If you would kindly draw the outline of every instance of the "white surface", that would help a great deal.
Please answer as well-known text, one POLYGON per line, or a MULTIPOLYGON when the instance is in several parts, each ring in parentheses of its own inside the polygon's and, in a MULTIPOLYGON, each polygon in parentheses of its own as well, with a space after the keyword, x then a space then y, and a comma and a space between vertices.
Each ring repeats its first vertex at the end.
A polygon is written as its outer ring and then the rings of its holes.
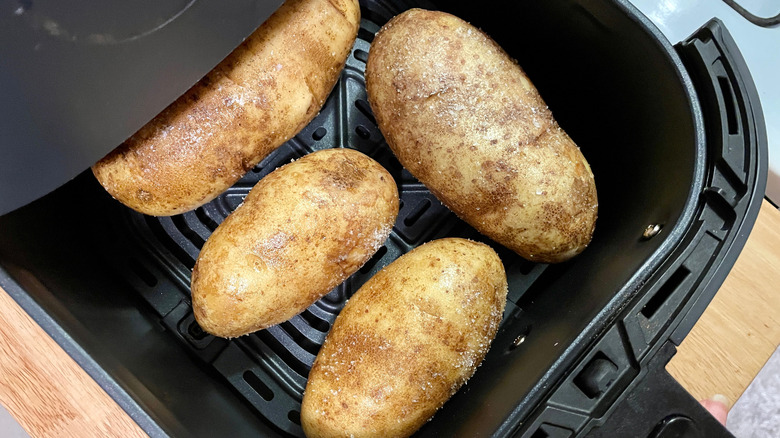
POLYGON ((0 405, 0 437, 5 438, 29 438, 29 436, 26 432, 2 405, 0 405))
POLYGON ((780 437, 780 348, 773 354, 753 381, 730 411, 727 422, 727 428, 738 438, 775 438, 780 437))
MULTIPOLYGON (((736 42, 748 66, 759 93, 767 128, 770 162, 767 190, 767 196, 774 202, 780 204, 780 26, 764 28, 752 24, 720 0, 630 0, 633 4, 649 18, 667 37, 673 45, 684 40, 714 16, 722 20, 736 42)), ((741 5, 756 15, 763 17, 775 16, 780 11, 780 3, 776 0, 737 0, 741 5)))

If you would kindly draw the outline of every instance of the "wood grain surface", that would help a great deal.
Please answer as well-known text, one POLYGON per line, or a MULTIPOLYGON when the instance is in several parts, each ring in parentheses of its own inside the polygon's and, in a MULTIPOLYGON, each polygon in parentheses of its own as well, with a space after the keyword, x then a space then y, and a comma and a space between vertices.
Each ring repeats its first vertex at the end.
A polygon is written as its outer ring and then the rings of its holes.
MULTIPOLYGON (((718 393, 725 395, 733 403, 750 383, 780 342, 780 223, 780 212, 765 201, 756 225, 733 270, 702 317, 682 344, 667 368, 696 398, 703 399, 718 393)), ((32 437, 146 437, 145 433, 130 418, 4 291, 0 289, 0 373, 0 401, 32 437)))
POLYGON ((717 394, 725 395, 731 405, 736 401, 775 350, 780 344, 780 212, 769 203, 764 201, 755 226, 733 269, 700 319, 679 347, 677 355, 667 364, 667 369, 697 400, 705 399, 717 394))
POLYGON ((32 437, 147 437, 143 431, 113 400, 55 341, 44 332, 4 290, 0 289, 0 389, 0 401, 32 437))

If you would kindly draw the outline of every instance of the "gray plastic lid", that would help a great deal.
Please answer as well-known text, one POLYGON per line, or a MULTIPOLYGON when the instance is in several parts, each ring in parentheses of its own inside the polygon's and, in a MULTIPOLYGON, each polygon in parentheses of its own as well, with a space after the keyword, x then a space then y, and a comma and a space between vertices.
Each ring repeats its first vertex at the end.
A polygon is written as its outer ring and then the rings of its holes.
POLYGON ((32 201, 60 186, 85 170, 121 143, 199 80, 237 46, 281 5, 282 0, 174 0, 162 2, 155 0, 103 0, 98 2, 85 0, 10 0, 0 2, 0 216, 32 201))

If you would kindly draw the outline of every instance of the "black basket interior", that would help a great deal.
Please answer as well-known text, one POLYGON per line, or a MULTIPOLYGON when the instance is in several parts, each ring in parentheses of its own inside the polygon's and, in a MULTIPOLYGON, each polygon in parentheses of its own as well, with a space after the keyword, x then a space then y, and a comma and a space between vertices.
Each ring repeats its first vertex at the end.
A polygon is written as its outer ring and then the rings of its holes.
POLYGON ((451 213, 397 162, 379 132, 366 99, 363 72, 373 34, 393 15, 412 6, 428 4, 371 0, 361 1, 363 17, 358 39, 339 81, 315 120, 214 201, 192 212, 168 218, 148 217, 127 209, 110 198, 87 172, 47 197, 0 219, 0 263, 14 278, 163 430, 174 435, 203 436, 275 434, 302 436, 299 411, 308 372, 320 346, 344 302, 374 273, 417 245, 443 236, 458 236, 486 242, 498 251, 507 271, 510 287, 509 300, 499 334, 483 365, 471 381, 419 433, 423 435, 486 433, 511 415, 529 413, 543 386, 550 385, 565 368, 559 365, 564 355, 574 356, 590 342, 581 335, 595 325, 605 325, 621 308, 637 279, 647 275, 642 268, 664 239, 644 240, 640 237, 647 224, 665 224, 665 230, 674 227, 691 193, 698 150, 690 97, 664 47, 648 35, 622 3, 558 2, 447 2, 446 8, 488 31, 523 66, 563 127, 581 147, 596 176, 601 209, 592 246, 572 261, 557 265, 532 264, 482 236, 451 213), (193 318, 189 290, 190 273, 202 245, 222 220, 237 207, 256 182, 279 166, 315 150, 344 146, 362 151, 386 167, 397 181, 401 198, 399 218, 389 239, 369 262, 345 282, 301 314, 277 326, 230 341, 204 334, 193 318))

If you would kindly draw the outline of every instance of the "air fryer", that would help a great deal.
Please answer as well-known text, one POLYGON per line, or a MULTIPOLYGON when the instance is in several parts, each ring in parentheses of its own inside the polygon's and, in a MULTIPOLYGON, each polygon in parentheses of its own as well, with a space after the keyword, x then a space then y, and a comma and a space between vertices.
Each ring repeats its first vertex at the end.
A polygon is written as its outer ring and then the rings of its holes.
POLYGON ((735 261, 757 216, 766 180, 766 132, 757 94, 740 53, 724 26, 715 19, 674 47, 628 1, 416 2, 401 0, 361 0, 363 24, 339 82, 315 120, 214 201, 192 212, 168 218, 144 217, 111 199, 88 170, 50 194, 0 218, 0 283, 151 436, 302 436, 299 411, 307 374, 320 346, 345 300, 378 270, 415 246, 439 237, 460 236, 486 242, 497 250, 509 275, 509 300, 496 340, 473 378, 418 432, 418 436, 517 436, 524 437, 615 436, 731 436, 664 371, 665 364, 708 304, 735 261), (378 130, 366 99, 363 72, 374 33, 393 15, 414 6, 448 10, 486 31, 522 65, 561 125, 576 142, 592 166, 599 194, 599 216, 591 246, 569 262, 552 265, 530 263, 481 235, 453 215, 397 162, 378 130), (330 147, 350 147, 370 155, 390 171, 399 185, 401 208, 393 233, 376 255, 362 269, 300 315, 280 325, 230 341, 206 335, 196 324, 190 304, 189 279, 194 262, 206 238, 264 175, 293 158, 330 147))

